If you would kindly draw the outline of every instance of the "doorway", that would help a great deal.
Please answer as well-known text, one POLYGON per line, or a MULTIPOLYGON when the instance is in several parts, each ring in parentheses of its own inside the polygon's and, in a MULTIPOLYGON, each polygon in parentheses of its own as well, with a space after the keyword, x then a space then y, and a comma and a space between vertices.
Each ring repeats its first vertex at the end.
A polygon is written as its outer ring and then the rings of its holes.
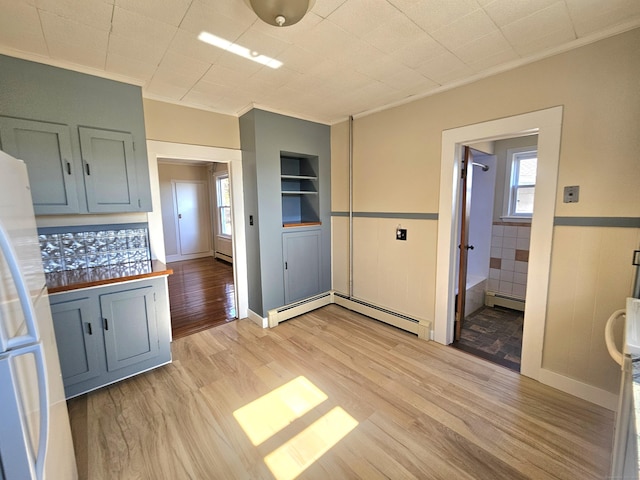
POLYGON ((158 163, 158 173, 163 223, 164 243, 168 267, 174 271, 169 277, 168 285, 171 313, 172 334, 174 339, 201 331, 233 320, 237 317, 233 268, 231 250, 225 257, 225 261, 215 260, 215 241, 220 233, 217 213, 220 196, 226 196, 226 240, 232 243, 230 191, 227 164, 165 160, 158 163), (226 173, 225 191, 223 195, 218 192, 219 184, 216 180, 216 171, 226 173))
POLYGON ((531 231, 528 284, 526 290, 526 303, 528 307, 525 312, 522 349, 521 374, 540 380, 548 290, 548 281, 551 262, 551 244, 555 207, 562 118, 562 106, 443 131, 441 167, 438 240, 436 267, 436 304, 434 326, 434 341, 447 345, 453 342, 457 265, 457 240, 459 236, 459 216, 458 209, 460 166, 464 145, 517 137, 537 133, 539 158, 535 201, 531 231))
POLYGON ((531 226, 537 164, 537 134, 482 143, 479 147, 464 146, 459 205, 460 231, 458 254, 458 271, 455 330, 453 346, 516 371, 520 370, 523 325, 524 319, 531 226))

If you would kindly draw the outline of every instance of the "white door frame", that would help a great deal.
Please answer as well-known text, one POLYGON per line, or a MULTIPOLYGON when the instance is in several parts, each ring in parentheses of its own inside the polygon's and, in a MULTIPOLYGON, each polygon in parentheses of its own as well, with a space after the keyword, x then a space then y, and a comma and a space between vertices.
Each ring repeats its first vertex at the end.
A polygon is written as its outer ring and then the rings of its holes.
POLYGON ((248 313, 248 283, 243 186, 242 157, 240 150, 147 140, 153 211, 148 213, 148 219, 152 258, 165 262, 166 258, 163 233, 158 170, 158 160, 172 160, 227 163, 229 167, 229 176, 231 183, 234 273, 234 280, 236 295, 236 310, 239 318, 246 318, 248 313))
POLYGON ((442 147, 436 271, 436 296, 434 330, 434 340, 443 344, 450 344, 453 340, 457 242, 459 223, 458 203, 459 191, 460 161, 464 144, 503 139, 538 133, 538 167, 536 183, 536 194, 531 229, 531 241, 521 363, 521 374, 538 380, 541 368, 551 259, 551 249, 556 198, 563 106, 558 106, 543 110, 443 131, 442 136, 442 147))

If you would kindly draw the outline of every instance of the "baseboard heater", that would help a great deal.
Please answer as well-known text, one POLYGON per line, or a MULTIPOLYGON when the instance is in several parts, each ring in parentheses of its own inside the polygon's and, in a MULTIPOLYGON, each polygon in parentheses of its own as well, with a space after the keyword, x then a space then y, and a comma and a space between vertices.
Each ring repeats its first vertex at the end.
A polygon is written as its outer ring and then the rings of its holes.
POLYGON ((490 307, 499 306, 521 311, 525 311, 525 301, 521 299, 510 297, 509 296, 492 292, 486 292, 485 297, 485 305, 490 307))
POLYGON ((329 291, 282 307, 268 311, 268 324, 270 328, 277 326, 281 322, 333 303, 333 292, 329 291))
POLYGON ((416 319, 369 303, 334 291, 330 291, 301 301, 268 311, 268 323, 270 328, 276 326, 281 322, 333 303, 371 318, 415 334, 420 338, 430 340, 431 325, 430 321, 416 319))

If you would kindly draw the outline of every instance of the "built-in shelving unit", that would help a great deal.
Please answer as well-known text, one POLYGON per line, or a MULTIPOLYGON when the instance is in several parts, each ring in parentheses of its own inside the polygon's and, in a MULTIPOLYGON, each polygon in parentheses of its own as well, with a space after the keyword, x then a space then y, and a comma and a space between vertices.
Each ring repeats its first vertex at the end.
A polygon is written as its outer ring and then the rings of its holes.
POLYGON ((283 227, 294 227, 314 225, 320 225, 319 216, 318 157, 285 152, 281 152, 280 159, 281 174, 282 218, 283 227))

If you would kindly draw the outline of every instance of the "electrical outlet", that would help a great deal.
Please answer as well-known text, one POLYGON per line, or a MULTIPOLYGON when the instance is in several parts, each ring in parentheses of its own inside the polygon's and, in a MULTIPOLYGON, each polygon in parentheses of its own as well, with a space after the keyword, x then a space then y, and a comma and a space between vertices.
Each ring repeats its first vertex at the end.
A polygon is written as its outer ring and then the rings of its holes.
POLYGON ((565 186, 564 189, 564 197, 563 199, 564 203, 577 203, 579 200, 579 186, 565 186))
POLYGON ((398 228, 396 231, 396 239, 399 240, 406 241, 407 239, 407 229, 398 228))

